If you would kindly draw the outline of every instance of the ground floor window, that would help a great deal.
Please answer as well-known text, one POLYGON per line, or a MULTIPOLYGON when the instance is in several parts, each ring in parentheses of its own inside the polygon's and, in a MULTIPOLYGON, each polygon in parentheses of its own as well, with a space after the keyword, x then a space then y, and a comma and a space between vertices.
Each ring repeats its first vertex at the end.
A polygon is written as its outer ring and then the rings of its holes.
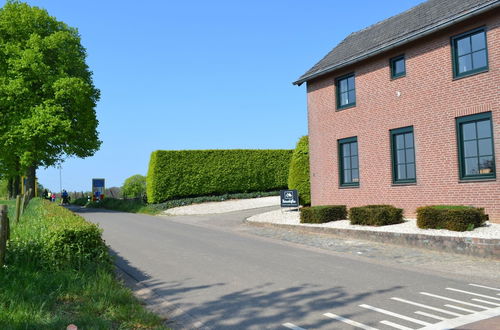
POLYGON ((460 117, 456 119, 458 144, 460 179, 465 180, 476 179, 495 178, 495 162, 493 141, 493 136, 491 112, 487 112, 468 116, 460 117))
POLYGON ((349 138, 338 140, 339 160, 340 186, 359 186, 359 169, 358 152, 358 148, 357 137, 349 138))
POLYGON ((392 160, 393 183, 411 183, 416 182, 415 152, 414 143, 413 126, 390 130, 391 138, 392 160))

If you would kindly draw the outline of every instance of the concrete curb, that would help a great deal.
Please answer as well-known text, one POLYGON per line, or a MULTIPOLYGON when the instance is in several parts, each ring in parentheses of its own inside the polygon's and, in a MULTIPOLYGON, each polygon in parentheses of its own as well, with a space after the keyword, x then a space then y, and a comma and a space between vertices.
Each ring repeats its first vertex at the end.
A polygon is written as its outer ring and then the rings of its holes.
POLYGON ((366 230, 357 230, 319 227, 266 223, 249 221, 245 218, 244 223, 254 226, 279 228, 301 232, 328 234, 339 237, 346 237, 392 244, 422 248, 444 252, 460 254, 497 260, 500 260, 500 239, 490 239, 463 237, 435 236, 420 234, 411 234, 387 232, 378 232, 366 230))
POLYGON ((122 279, 125 285, 132 290, 135 297, 144 303, 146 308, 153 313, 166 320, 164 325, 174 330, 186 329, 191 330, 211 330, 211 328, 206 326, 194 317, 183 310, 173 303, 169 302, 154 292, 154 290, 148 288, 143 284, 138 281, 120 267, 116 266, 115 269, 118 278, 122 279))

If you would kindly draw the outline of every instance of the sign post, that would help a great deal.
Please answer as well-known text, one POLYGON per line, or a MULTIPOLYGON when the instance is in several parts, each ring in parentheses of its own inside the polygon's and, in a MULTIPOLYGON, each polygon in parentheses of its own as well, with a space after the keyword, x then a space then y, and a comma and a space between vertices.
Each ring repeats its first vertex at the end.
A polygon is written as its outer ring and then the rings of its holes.
POLYGON ((281 190, 280 193, 280 204, 281 208, 299 208, 299 204, 298 191, 296 190, 281 190))
POLYGON ((103 178, 95 178, 93 179, 92 180, 92 195, 93 193, 92 200, 95 201, 101 200, 104 198, 105 186, 105 179, 103 178))

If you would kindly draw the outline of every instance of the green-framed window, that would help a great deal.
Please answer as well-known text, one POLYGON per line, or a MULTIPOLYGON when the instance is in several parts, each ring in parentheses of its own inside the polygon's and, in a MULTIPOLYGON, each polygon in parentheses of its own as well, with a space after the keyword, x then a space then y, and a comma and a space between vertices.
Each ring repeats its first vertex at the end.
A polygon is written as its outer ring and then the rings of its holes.
POLYGON ((355 82, 355 77, 353 73, 337 78, 336 81, 336 89, 337 109, 342 109, 354 106, 356 105, 355 82))
POLYGON ((416 182, 416 173, 415 154, 414 139, 413 126, 390 130, 391 141, 392 161, 393 183, 412 183, 416 182))
POLYGON ((487 112, 469 116, 460 117, 456 119, 458 145, 459 163, 460 179, 467 180, 495 178, 496 174, 493 138, 492 119, 491 112, 487 112))
POLYGON ((453 63, 453 69, 454 77, 461 77, 488 70, 488 60, 486 36, 486 32, 484 28, 480 28, 451 38, 451 40, 453 63))
POLYGON ((352 137, 344 139, 338 140, 339 167, 340 186, 359 186, 359 169, 358 148, 357 137, 352 137))
POLYGON ((390 62, 391 78, 395 79, 396 78, 402 77, 406 75, 406 67, 405 56, 401 55, 390 59, 390 62))

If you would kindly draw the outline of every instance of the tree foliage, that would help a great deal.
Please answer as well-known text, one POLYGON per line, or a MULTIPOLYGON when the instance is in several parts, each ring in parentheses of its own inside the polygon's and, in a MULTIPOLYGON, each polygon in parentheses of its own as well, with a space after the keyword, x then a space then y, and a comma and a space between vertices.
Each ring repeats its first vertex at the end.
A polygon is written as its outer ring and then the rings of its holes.
POLYGON ((0 106, 2 110, 0 124, 0 172, 10 175, 18 175, 30 167, 51 166, 59 162, 66 156, 87 157, 92 155, 98 150, 101 143, 98 138, 95 108, 99 93, 92 82, 92 74, 86 63, 86 51, 83 47, 77 30, 49 15, 47 11, 18 1, 8 1, 0 11, 0 106))
POLYGON ((144 196, 146 192, 146 177, 140 174, 136 174, 126 179, 122 187, 121 193, 124 197, 133 198, 140 198, 144 196))
POLYGON ((295 189, 299 192, 300 205, 311 205, 310 186, 310 179, 309 156, 309 145, 308 136, 302 136, 299 140, 293 153, 290 164, 288 180, 288 185, 289 189, 295 189))

